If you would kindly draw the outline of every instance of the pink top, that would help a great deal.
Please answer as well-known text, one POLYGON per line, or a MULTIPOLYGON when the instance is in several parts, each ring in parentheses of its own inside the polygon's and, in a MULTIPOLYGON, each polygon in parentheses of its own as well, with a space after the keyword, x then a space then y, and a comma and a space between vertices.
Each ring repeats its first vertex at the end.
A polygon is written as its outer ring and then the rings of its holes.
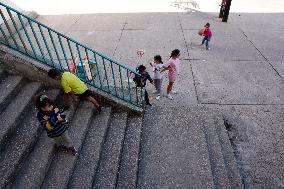
POLYGON ((169 72, 168 73, 169 77, 175 77, 179 74, 180 70, 180 61, 177 57, 176 59, 170 58, 167 64, 164 65, 164 67, 169 68, 169 72))
POLYGON ((212 37, 212 33, 210 28, 205 28, 203 34, 204 36, 208 37, 212 37))

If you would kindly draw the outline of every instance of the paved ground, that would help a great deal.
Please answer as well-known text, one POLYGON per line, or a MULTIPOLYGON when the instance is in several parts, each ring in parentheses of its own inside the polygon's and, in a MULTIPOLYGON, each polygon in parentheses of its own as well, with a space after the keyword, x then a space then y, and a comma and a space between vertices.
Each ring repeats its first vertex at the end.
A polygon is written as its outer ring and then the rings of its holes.
MULTIPOLYGON (((146 53, 141 62, 146 64, 154 55, 161 54, 165 62, 174 48, 181 49, 182 67, 181 75, 175 87, 178 92, 173 102, 163 98, 159 102, 152 99, 154 106, 165 107, 170 103, 171 106, 205 104, 225 113, 228 117, 232 117, 232 111, 243 119, 231 122, 231 135, 234 146, 237 151, 238 162, 242 171, 245 183, 248 188, 284 188, 284 172, 283 168, 284 150, 283 145, 284 127, 284 53, 283 49, 284 13, 231 13, 228 24, 220 22, 216 13, 185 12, 180 9, 174 9, 179 12, 147 13, 123 13, 79 14, 54 16, 48 15, 39 17, 39 21, 51 26, 124 64, 135 66, 137 61, 135 51, 139 49, 145 49, 146 53), (197 30, 207 22, 211 22, 213 33, 210 52, 203 48, 199 46, 201 39, 197 34, 197 30)), ((267 5, 272 12, 281 12, 280 7, 282 2, 267 5)), ((153 91, 153 87, 149 86, 149 91, 153 91)))

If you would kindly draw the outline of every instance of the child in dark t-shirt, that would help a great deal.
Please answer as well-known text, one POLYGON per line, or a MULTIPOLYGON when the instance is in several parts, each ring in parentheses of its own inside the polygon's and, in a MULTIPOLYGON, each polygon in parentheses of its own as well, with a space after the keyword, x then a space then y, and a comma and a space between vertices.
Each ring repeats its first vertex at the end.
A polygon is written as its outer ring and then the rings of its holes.
POLYGON ((38 110, 37 117, 39 121, 41 126, 46 130, 47 134, 48 137, 52 138, 55 142, 58 149, 72 153, 74 156, 78 153, 77 152, 76 148, 75 148, 71 139, 68 134, 67 127, 66 123, 67 123, 66 119, 64 118, 67 117, 63 114, 63 110, 61 110, 53 104, 52 100, 48 98, 45 94, 40 94, 35 97, 35 103, 38 110))

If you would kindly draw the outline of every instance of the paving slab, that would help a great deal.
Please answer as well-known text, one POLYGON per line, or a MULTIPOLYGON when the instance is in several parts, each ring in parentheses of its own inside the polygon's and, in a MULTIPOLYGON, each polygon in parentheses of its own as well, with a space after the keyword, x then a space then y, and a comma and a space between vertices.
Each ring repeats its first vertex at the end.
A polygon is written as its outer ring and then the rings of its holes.
POLYGON ((202 103, 234 104, 283 104, 284 95, 283 94, 283 81, 267 63, 268 62, 240 61, 193 61, 193 71, 196 77, 196 83, 199 99, 200 97, 202 103))

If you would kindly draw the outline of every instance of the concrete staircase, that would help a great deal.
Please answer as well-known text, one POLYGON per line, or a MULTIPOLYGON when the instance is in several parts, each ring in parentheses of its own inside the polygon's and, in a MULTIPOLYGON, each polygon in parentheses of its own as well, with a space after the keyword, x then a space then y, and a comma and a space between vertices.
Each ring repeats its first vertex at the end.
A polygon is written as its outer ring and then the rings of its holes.
POLYGON ((76 146, 79 150, 79 155, 75 157, 65 153, 57 151, 52 140, 48 138, 36 119, 36 110, 31 99, 37 92, 45 90, 48 95, 56 101, 63 98, 59 89, 50 89, 38 82, 32 82, 20 76, 10 75, 0 69, 0 189, 35 189, 39 188, 46 189, 80 188, 84 189, 93 188, 117 188, 121 189, 148 188, 243 188, 241 178, 234 157, 221 115, 205 107, 174 107, 164 108, 154 107, 146 110, 144 118, 130 115, 125 112, 118 112, 110 107, 104 107, 101 114, 97 114, 95 110, 90 103, 82 102, 76 110, 69 110, 67 116, 70 123, 69 132, 76 146), (174 119, 169 115, 175 115, 174 119))

